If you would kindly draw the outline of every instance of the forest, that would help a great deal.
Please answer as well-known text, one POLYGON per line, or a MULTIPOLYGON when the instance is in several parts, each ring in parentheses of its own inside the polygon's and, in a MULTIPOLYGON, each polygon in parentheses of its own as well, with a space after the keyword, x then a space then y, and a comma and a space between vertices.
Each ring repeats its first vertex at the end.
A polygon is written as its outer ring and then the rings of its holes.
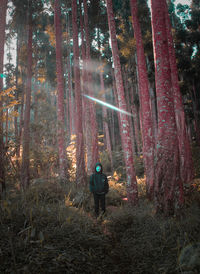
POLYGON ((168 0, 0 0, 0 273, 45 273, 117 273, 121 274, 136 273, 173 273, 196 274, 200 273, 200 83, 200 0, 180 1, 168 0), (107 177, 110 191, 104 195, 106 208, 100 215, 96 215, 96 197, 102 196, 91 188, 94 174, 107 177), (103 175, 97 174, 96 163, 101 163, 103 175))

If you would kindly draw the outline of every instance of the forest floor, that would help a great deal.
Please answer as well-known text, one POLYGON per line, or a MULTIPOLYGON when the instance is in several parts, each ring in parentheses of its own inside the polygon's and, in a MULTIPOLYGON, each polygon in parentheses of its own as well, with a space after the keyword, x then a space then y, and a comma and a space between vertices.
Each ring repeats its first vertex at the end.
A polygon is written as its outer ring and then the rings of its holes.
POLYGON ((199 174, 190 186, 185 186, 185 205, 180 215, 170 217, 158 216, 152 203, 147 200, 145 194, 145 178, 138 178, 139 198, 139 206, 130 208, 124 198, 126 196, 125 185, 116 175, 109 178, 110 190, 106 198, 107 206, 107 215, 95 219, 93 213, 93 198, 88 189, 77 189, 68 185, 63 186, 54 178, 48 180, 43 178, 34 180, 26 193, 22 194, 17 188, 17 183, 13 182, 9 184, 6 198, 1 200, 0 209, 0 273, 25 273, 30 274, 63 273, 89 273, 93 274, 116 273, 120 274, 137 273, 200 273, 200 178, 199 174))

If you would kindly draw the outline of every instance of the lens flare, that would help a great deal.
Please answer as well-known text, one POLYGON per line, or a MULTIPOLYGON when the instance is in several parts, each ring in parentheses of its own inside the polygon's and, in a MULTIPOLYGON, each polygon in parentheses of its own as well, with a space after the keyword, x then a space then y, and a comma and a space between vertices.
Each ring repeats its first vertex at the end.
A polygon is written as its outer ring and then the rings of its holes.
POLYGON ((110 108, 114 110, 122 113, 129 116, 133 116, 132 114, 128 112, 114 106, 110 104, 95 98, 84 94, 82 95, 89 99, 98 103, 109 108, 110 108))

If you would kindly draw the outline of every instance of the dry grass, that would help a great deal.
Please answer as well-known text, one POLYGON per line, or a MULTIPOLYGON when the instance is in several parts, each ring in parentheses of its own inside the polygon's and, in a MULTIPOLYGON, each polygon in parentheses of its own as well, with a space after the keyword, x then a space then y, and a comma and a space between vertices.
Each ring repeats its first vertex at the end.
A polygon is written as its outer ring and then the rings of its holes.
POLYGON ((93 199, 87 188, 77 190, 72 183, 64 187, 54 180, 45 181, 41 180, 35 182, 25 194, 17 193, 10 191, 6 200, 1 201, 0 214, 0 273, 100 273, 187 273, 199 273, 198 257, 199 247, 200 239, 199 229, 200 225, 200 210, 199 206, 200 196, 198 189, 200 180, 195 180, 195 184, 199 184, 190 195, 190 202, 183 211, 183 215, 178 217, 165 218, 161 216, 155 216, 154 206, 146 200, 144 191, 145 179, 138 179, 140 199, 139 207, 129 208, 122 200, 125 194, 125 182, 117 182, 115 177, 110 182, 110 191, 107 197, 107 216, 97 219, 92 218, 93 206, 93 199))

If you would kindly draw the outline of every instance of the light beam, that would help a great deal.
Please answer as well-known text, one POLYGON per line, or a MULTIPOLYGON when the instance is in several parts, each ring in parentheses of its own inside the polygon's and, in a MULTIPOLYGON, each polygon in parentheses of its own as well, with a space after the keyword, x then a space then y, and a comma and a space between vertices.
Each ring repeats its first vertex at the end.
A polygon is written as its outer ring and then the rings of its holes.
POLYGON ((102 105, 112 109, 114 110, 122 113, 129 116, 133 116, 132 114, 128 112, 114 106, 110 104, 95 98, 87 95, 85 94, 81 94, 84 96, 89 99, 98 103, 102 105))

